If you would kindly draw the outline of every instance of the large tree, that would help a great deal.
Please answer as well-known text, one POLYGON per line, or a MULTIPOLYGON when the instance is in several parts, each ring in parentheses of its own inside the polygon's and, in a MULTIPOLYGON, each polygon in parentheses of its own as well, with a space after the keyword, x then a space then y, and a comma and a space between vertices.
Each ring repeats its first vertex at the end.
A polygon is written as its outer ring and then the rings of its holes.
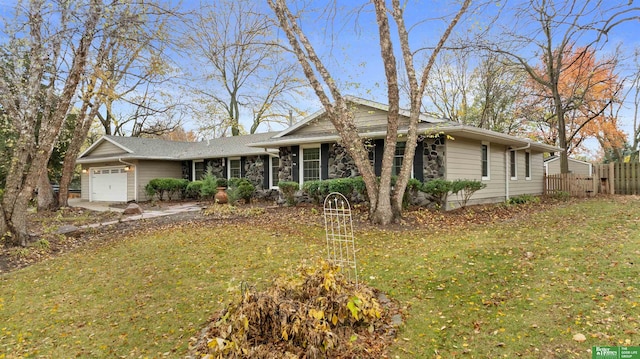
POLYGON ((0 235, 7 238, 8 243, 25 246, 30 238, 27 229, 27 208, 38 179, 42 176, 59 135, 63 123, 68 113, 82 75, 85 71, 89 48, 96 34, 96 27, 105 6, 98 0, 91 0, 84 2, 47 2, 43 0, 32 0, 25 7, 17 6, 13 26, 4 29, 3 58, 10 60, 0 68, 0 101, 3 109, 10 121, 11 130, 16 136, 6 180, 6 185, 0 208, 0 235))
MULTIPOLYGON (((608 38, 608 34, 617 26, 624 22, 638 19, 640 8, 634 7, 631 2, 624 1, 580 0, 565 1, 543 0, 520 2, 516 7, 509 9, 512 15, 513 21, 503 21, 502 31, 494 37, 500 39, 492 44, 484 40, 477 40, 481 47, 504 55, 529 75, 531 79, 548 91, 552 100, 551 112, 555 118, 557 133, 557 145, 565 151, 560 152, 561 173, 569 172, 568 161, 569 137, 567 133, 566 113, 567 104, 573 102, 573 98, 562 97, 560 85, 563 74, 571 68, 572 63, 565 59, 569 49, 579 47, 583 48, 583 53, 575 58, 580 58, 591 51, 601 48, 608 38), (538 59, 542 59, 541 66, 537 66, 538 59)), ((485 33, 482 38, 487 38, 485 33)))
POLYGON ((173 130, 180 123, 169 116, 169 120, 160 118, 170 112, 177 106, 169 99, 163 105, 161 96, 155 94, 157 86, 162 85, 170 75, 165 54, 166 43, 157 39, 166 39, 166 29, 176 13, 171 9, 165 8, 151 1, 146 3, 128 2, 111 4, 109 11, 102 18, 99 24, 99 41, 95 41, 90 52, 90 64, 83 79, 79 99, 79 108, 74 109, 75 121, 74 131, 65 153, 62 175, 60 179, 59 204, 65 207, 68 203, 68 189, 74 174, 77 156, 84 145, 88 132, 97 117, 106 134, 124 135, 126 126, 130 127, 131 135, 136 136, 147 134, 159 135, 173 130), (113 113, 114 104, 129 108, 132 114, 123 119, 118 120, 118 115, 113 113))
POLYGON ((388 111, 387 120, 387 128, 380 180, 377 180, 367 155, 363 140, 359 135, 351 113, 340 88, 307 36, 298 23, 299 19, 290 10, 284 0, 269 0, 269 4, 277 16, 281 28, 284 32, 309 82, 324 108, 328 117, 340 135, 342 143, 363 176, 370 202, 370 218, 374 223, 387 224, 399 219, 402 211, 402 199, 411 171, 418 136, 417 125, 422 106, 422 102, 429 75, 437 56, 451 32, 468 8, 470 1, 466 0, 447 25, 439 41, 430 51, 426 65, 418 70, 414 64, 414 52, 411 47, 404 15, 405 5, 398 0, 392 0, 390 9, 384 0, 372 0, 379 39, 379 48, 387 84, 388 111), (400 115, 400 98, 398 64, 393 37, 399 44, 399 54, 402 58, 402 65, 407 77, 410 114, 408 134, 403 140, 406 144, 403 164, 395 186, 391 189, 391 177, 394 155, 398 138, 398 131, 400 115), (391 31, 391 21, 395 26, 396 32, 394 37, 391 31))
MULTIPOLYGON (((576 154, 584 149, 585 141, 590 138, 596 139, 605 150, 622 146, 626 139, 619 127, 614 112, 614 104, 620 100, 622 83, 616 73, 617 61, 615 57, 598 59, 594 50, 568 47, 563 57, 563 70, 559 77, 557 86, 562 102, 566 140, 565 150, 567 154, 576 154)), ((558 126, 553 93, 545 86, 531 79, 527 83, 528 94, 524 96, 521 105, 524 116, 530 119, 531 126, 535 130, 531 133, 537 140, 553 145, 558 145, 558 126)), ((539 76, 543 77, 544 70, 543 66, 535 66, 539 76)))
POLYGON ((290 111, 298 111, 296 104, 301 94, 299 90, 303 85, 299 78, 295 62, 279 42, 275 33, 277 29, 267 14, 264 13, 256 2, 249 0, 220 0, 198 10, 188 32, 184 43, 186 50, 201 66, 197 75, 201 81, 195 81, 194 90, 207 110, 206 120, 201 123, 202 130, 222 135, 230 135, 237 136, 243 132, 255 133, 262 124, 271 122, 284 123, 288 121, 290 111), (244 129, 243 122, 250 124, 248 129, 244 129), (200 78, 204 72, 204 79, 200 78))

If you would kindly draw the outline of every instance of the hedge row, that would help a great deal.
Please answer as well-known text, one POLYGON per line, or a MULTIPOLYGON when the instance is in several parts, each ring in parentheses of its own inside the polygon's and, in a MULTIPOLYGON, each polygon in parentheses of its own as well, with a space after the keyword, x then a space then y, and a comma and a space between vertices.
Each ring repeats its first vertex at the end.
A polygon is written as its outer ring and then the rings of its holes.
POLYGON ((152 198, 157 196, 160 201, 164 200, 165 193, 170 201, 177 195, 182 199, 184 199, 187 188, 189 184, 189 181, 185 179, 167 178, 156 178, 149 181, 149 182, 145 187, 145 192, 148 198, 152 198))
MULTIPOLYGON (((474 193, 487 186, 483 183, 475 180, 463 180, 449 181, 442 179, 435 179, 423 183, 413 178, 408 181, 405 193, 403 199, 404 204, 408 204, 408 197, 411 192, 421 191, 430 194, 437 205, 442 206, 444 205, 449 194, 462 194, 462 205, 466 206, 469 200, 474 193)), ((301 190, 317 203, 321 203, 326 196, 333 192, 338 192, 348 198, 358 195, 367 198, 366 187, 361 176, 360 177, 344 178, 324 180, 309 181, 304 183, 301 190)), ((391 180, 391 185, 394 186, 398 178, 394 176, 391 180)))
POLYGON ((245 179, 233 178, 229 180, 212 176, 204 176, 204 179, 191 182, 185 179, 167 178, 156 178, 151 180, 145 187, 145 192, 150 199, 164 200, 165 194, 170 201, 178 196, 181 199, 189 198, 201 200, 209 200, 213 199, 218 187, 226 187, 229 199, 232 203, 238 200, 242 199, 248 202, 255 192, 255 186, 245 179))
MULTIPOLYGON (((157 178, 150 181, 145 188, 145 192, 150 199, 156 197, 163 201, 165 193, 170 201, 178 195, 181 199, 188 198, 201 199, 205 200, 212 199, 216 192, 218 187, 228 187, 227 194, 232 203, 240 199, 249 202, 255 193, 255 186, 245 179, 235 178, 228 180, 206 174, 202 180, 190 182, 184 179, 166 178, 157 178)), ((423 183, 415 179, 410 179, 407 184, 407 189, 404 194, 403 203, 408 204, 409 195, 413 192, 420 191, 430 194, 438 206, 443 207, 449 194, 460 194, 462 198, 462 207, 466 206, 472 195, 486 186, 483 182, 472 180, 463 180, 449 181, 442 179, 435 179, 423 183)), ((303 184, 302 191, 317 203, 321 203, 328 194, 338 192, 348 198, 359 197, 366 200, 368 198, 364 181, 361 177, 308 181, 303 184)), ((295 205, 295 193, 300 189, 297 182, 280 181, 278 185, 286 200, 289 205, 295 205)), ((392 176, 391 185, 395 186, 397 178, 392 176)))

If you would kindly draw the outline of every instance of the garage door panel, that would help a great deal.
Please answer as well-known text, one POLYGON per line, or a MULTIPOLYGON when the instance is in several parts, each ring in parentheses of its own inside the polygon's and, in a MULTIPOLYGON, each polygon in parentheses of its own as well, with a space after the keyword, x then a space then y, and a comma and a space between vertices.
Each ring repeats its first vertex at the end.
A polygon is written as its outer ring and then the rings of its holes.
POLYGON ((91 174, 92 201, 100 201, 123 202, 127 202, 127 174, 123 168, 104 168, 92 170, 91 174))

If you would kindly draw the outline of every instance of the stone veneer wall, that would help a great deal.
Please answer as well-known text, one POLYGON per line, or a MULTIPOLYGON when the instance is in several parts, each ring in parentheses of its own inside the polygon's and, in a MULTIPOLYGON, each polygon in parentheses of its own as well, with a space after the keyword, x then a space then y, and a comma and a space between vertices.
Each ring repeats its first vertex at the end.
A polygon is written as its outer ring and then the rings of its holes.
POLYGON ((211 159, 205 160, 205 173, 210 165, 211 166, 213 174, 216 178, 226 178, 227 176, 225 164, 224 161, 226 160, 223 158, 218 158, 214 159, 211 159))
POLYGON ((423 171, 424 181, 435 179, 444 178, 445 174, 445 135, 441 135, 432 139, 428 137, 423 140, 423 171))
MULTIPOLYGON (((432 179, 444 178, 445 172, 445 136, 439 136, 434 138, 425 138, 423 141, 423 178, 425 182, 432 179)), ((328 179, 340 178, 355 177, 360 175, 355 163, 343 147, 338 144, 331 144, 329 148, 328 171, 328 179)))
POLYGON ((280 163, 278 177, 278 181, 293 181, 292 171, 293 163, 292 152, 291 147, 280 147, 279 150, 280 163))
POLYGON ((244 167, 245 174, 245 178, 251 182, 255 187, 257 189, 263 189, 264 170, 264 166, 262 158, 258 156, 252 156, 250 157, 246 157, 244 167))
POLYGON ((349 155, 344 147, 336 143, 329 145, 328 172, 328 179, 355 177, 360 175, 359 171, 353 160, 349 155))

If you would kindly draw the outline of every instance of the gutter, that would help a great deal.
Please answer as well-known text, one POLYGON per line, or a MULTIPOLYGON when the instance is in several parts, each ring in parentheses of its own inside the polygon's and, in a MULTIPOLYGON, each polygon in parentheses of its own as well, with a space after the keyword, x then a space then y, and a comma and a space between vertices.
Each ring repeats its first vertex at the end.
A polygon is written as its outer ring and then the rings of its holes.
POLYGON ((510 197, 509 190, 510 175, 509 170, 510 170, 509 155, 508 155, 510 151, 516 152, 513 156, 517 156, 517 151, 529 149, 531 145, 531 143, 527 143, 527 145, 522 147, 516 148, 514 148, 506 147, 505 152, 505 201, 508 201, 510 197))
MULTIPOLYGON (((137 166, 136 166, 132 163, 127 162, 123 160, 120 158, 118 158, 118 162, 122 163, 129 166, 134 172, 134 199, 137 203, 138 201, 138 190, 137 171, 137 166)), ((128 193, 128 189, 127 187, 127 191, 128 193)))

